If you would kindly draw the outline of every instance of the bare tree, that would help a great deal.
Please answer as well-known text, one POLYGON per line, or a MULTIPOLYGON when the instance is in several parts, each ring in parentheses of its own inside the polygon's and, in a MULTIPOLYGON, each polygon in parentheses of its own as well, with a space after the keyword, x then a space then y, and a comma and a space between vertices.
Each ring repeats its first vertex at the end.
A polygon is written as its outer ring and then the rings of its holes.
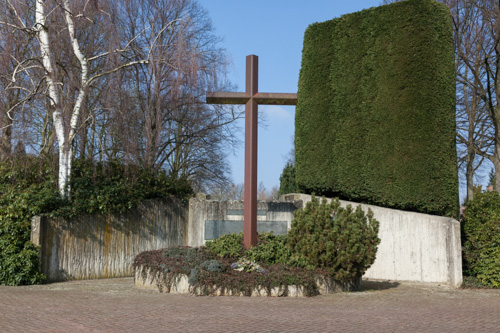
POLYGON ((218 87, 224 80, 225 53, 218 49, 205 13, 191 0, 150 1, 32 0, 2 0, 3 6, 0 19, 0 31, 11 31, 29 41, 25 47, 32 53, 25 53, 3 32, 0 46, 4 51, 1 66, 8 72, 2 83, 10 89, 3 89, 2 101, 7 101, 0 114, 4 151, 11 150, 10 142, 15 112, 29 101, 37 105, 31 112, 37 115, 31 123, 42 143, 40 150, 48 150, 56 142, 59 155, 59 190, 63 196, 68 196, 71 163, 76 151, 80 156, 100 159, 122 158, 127 162, 134 162, 149 168, 169 168, 172 174, 193 178, 197 175, 224 175, 228 172, 220 161, 224 158, 222 141, 233 138, 227 127, 237 116, 221 108, 207 108, 202 101, 206 88, 218 87), (15 55, 14 48, 21 51, 15 55))
POLYGON ((208 106, 205 102, 205 91, 212 90, 228 89, 225 77, 226 56, 225 51, 217 47, 218 41, 213 34, 213 29, 205 11, 194 2, 189 0, 162 2, 147 0, 142 2, 132 1, 124 1, 122 31, 125 39, 132 39, 139 31, 143 31, 133 42, 134 59, 149 58, 148 65, 136 67, 127 72, 127 76, 130 80, 121 94, 133 101, 134 109, 126 111, 131 121, 120 121, 124 135, 121 140, 128 158, 145 167, 155 169, 164 168, 168 169, 173 178, 187 177, 194 181, 196 186, 201 189, 206 181, 224 181, 229 169, 224 162, 225 158, 224 148, 235 140, 230 126, 241 114, 234 113, 232 107, 208 106), (134 13, 143 13, 140 17, 134 13))
POLYGON ((221 183, 213 184, 207 189, 208 194, 210 195, 211 199, 221 201, 233 201, 231 200, 241 201, 243 200, 244 192, 244 183, 237 184, 229 182, 225 183, 221 183))
POLYGON ((136 64, 136 62, 130 62, 125 65, 108 70, 102 67, 91 76, 90 69, 94 62, 110 54, 108 50, 98 50, 102 53, 87 54, 81 42, 85 33, 84 29, 80 30, 85 24, 93 19, 102 20, 106 18, 104 10, 98 11, 96 2, 84 1, 75 1, 70 4, 69 0, 56 1, 46 0, 24 1, 4 0, 4 7, 10 15, 3 17, 2 26, 36 37, 36 43, 32 43, 30 47, 39 51, 37 55, 16 60, 17 64, 11 74, 11 82, 29 81, 32 85, 16 86, 17 90, 26 92, 24 100, 31 100, 42 91, 48 100, 49 108, 48 113, 52 115, 53 129, 57 139, 59 154, 59 172, 58 183, 60 192, 64 197, 69 195, 69 180, 73 155, 73 143, 78 129, 80 116, 88 91, 92 89, 92 83, 100 78, 125 66, 136 64), (53 45, 61 46, 65 41, 70 47, 66 49, 53 45), (38 77, 33 73, 37 70, 42 71, 42 76, 38 77), (34 22, 31 14, 34 10, 34 22), (57 57, 63 53, 64 58, 57 57))
POLYGON ((500 188, 500 135, 499 131, 500 107, 498 103, 500 80, 498 73, 498 67, 500 59, 500 18, 499 3, 489 0, 443 0, 451 9, 454 24, 457 65, 457 133, 458 143, 465 146, 463 160, 466 165, 467 189, 468 199, 472 199, 473 191, 473 173, 482 162, 482 158, 490 160, 495 169, 495 188, 500 188))
MULTIPOLYGON (((14 126, 22 127, 23 126, 20 122, 23 110, 28 106, 33 106, 30 102, 30 91, 38 88, 25 71, 28 63, 25 59, 33 58, 33 52, 31 43, 34 39, 33 35, 28 35, 17 29, 14 24, 5 24, 8 22, 15 22, 19 13, 26 17, 26 21, 32 21, 33 14, 27 6, 8 6, 4 4, 0 9, 0 47, 0 156, 0 160, 7 158, 12 152, 13 143, 15 131, 13 131, 14 126)), ((21 137, 17 137, 18 141, 24 139, 21 137)))
POLYGON ((483 86, 487 78, 484 63, 487 51, 484 47, 490 38, 488 34, 486 23, 482 18, 482 12, 474 2, 466 0, 445 0, 444 3, 450 8, 452 16, 455 49, 457 86, 457 106, 456 110, 457 124, 457 148, 459 160, 459 167, 464 170, 467 189, 467 200, 472 200, 474 192, 474 176, 484 161, 487 151, 491 150, 493 142, 491 120, 486 105, 485 100, 480 97, 483 86))

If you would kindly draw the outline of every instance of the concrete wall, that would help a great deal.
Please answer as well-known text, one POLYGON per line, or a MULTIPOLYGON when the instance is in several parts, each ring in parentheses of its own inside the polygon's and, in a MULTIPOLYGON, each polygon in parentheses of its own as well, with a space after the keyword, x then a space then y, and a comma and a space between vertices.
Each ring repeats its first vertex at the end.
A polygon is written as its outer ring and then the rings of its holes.
MULTIPOLYGON (((243 210, 243 201, 216 201, 193 198, 189 202, 189 213, 187 245, 192 246, 200 246, 204 244, 206 240, 211 238, 206 238, 208 223, 216 221, 223 222, 227 225, 234 224, 234 226, 226 228, 236 232, 242 232, 243 210)), ((302 201, 259 201, 257 206, 258 214, 257 226, 258 232, 273 230, 275 234, 279 234, 281 224, 286 225, 286 230, 290 229, 294 211, 302 207, 302 201)))
MULTIPOLYGON (((198 199, 191 199, 188 205, 173 198, 167 201, 147 201, 135 210, 124 215, 110 216, 101 216, 97 215, 78 217, 72 220, 35 217, 32 222, 32 240, 36 245, 40 245, 41 269, 50 281, 77 279, 132 276, 131 263, 135 255, 143 251, 164 248, 170 245, 180 245, 199 246, 205 243, 207 221, 222 221, 226 227, 233 224, 236 229, 243 219, 243 202, 239 201, 222 202, 198 199)), ((379 235, 381 242, 378 248, 376 261, 366 273, 364 278, 449 284, 455 286, 460 286, 462 281, 460 226, 458 221, 448 218, 384 208, 368 205, 361 205, 366 212, 371 207, 375 217, 380 223, 379 235)), ((286 230, 290 228, 294 211, 310 200, 311 196, 299 194, 285 195, 280 202, 258 202, 258 228, 264 227, 273 229, 273 223, 279 225, 286 224, 286 230)), ((356 207, 356 203, 341 201, 342 205, 350 204, 356 207)))
MULTIPOLYGON (((379 236, 381 240, 375 261, 365 274, 363 278, 401 281, 407 281, 448 284, 459 288, 462 282, 462 262, 460 232, 460 223, 454 219, 437 216, 385 208, 362 204, 362 208, 367 212, 369 207, 373 212, 375 217, 380 223, 379 236)), ((311 196, 300 194, 285 195, 282 199, 293 200, 301 200, 305 203, 311 200, 311 196)), ((347 201, 341 201, 342 206, 350 205, 354 207, 360 204, 347 201)))
POLYGON ((82 216, 69 220, 60 218, 52 219, 45 217, 33 217, 31 239, 35 244, 40 246, 41 270, 47 277, 49 281, 58 281, 70 279, 84 279, 127 276, 133 276, 131 264, 135 255, 145 250, 160 249, 172 245, 182 245, 186 244, 188 211, 187 204, 174 198, 167 200, 151 200, 145 202, 135 209, 122 215, 94 215, 82 216))

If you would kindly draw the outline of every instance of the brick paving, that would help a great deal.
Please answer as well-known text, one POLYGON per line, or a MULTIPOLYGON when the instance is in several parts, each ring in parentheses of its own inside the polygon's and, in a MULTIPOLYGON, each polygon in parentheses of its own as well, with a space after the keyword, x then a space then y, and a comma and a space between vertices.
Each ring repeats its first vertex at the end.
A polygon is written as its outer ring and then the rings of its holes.
POLYGON ((500 290, 456 290, 445 286, 404 284, 381 282, 364 282, 364 290, 360 292, 344 293, 307 298, 231 297, 202 297, 187 295, 174 295, 139 289, 134 286, 132 277, 115 279, 76 281, 35 286, 10 287, 0 286, 0 332, 208 332, 500 332, 500 290))

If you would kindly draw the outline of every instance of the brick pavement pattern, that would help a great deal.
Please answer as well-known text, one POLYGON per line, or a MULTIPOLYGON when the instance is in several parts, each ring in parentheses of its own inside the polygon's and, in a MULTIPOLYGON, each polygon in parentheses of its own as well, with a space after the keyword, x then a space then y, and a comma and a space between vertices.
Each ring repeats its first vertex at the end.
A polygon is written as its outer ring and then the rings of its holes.
POLYGON ((500 290, 457 290, 444 286, 404 284, 368 281, 364 283, 363 291, 305 298, 235 297, 206 297, 166 294, 135 288, 132 278, 74 281, 43 285, 14 287, 0 286, 0 333, 17 332, 500 332, 500 290))

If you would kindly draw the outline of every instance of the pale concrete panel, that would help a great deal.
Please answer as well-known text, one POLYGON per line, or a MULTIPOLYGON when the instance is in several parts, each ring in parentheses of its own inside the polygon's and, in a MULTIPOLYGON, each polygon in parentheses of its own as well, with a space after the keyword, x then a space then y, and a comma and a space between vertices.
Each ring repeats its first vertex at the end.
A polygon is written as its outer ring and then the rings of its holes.
MULTIPOLYGON (((460 222, 450 218, 386 208, 370 205, 360 204, 366 213, 370 207, 380 224, 379 233, 380 242, 374 264, 365 273, 364 278, 400 281, 406 281, 449 284, 458 288, 462 283, 462 257, 460 237, 460 222)), ((302 194, 290 194, 282 197, 287 200, 302 200, 305 204, 311 200, 311 196, 302 194)), ((355 208, 359 203, 340 201, 342 206, 350 205, 355 208)))

